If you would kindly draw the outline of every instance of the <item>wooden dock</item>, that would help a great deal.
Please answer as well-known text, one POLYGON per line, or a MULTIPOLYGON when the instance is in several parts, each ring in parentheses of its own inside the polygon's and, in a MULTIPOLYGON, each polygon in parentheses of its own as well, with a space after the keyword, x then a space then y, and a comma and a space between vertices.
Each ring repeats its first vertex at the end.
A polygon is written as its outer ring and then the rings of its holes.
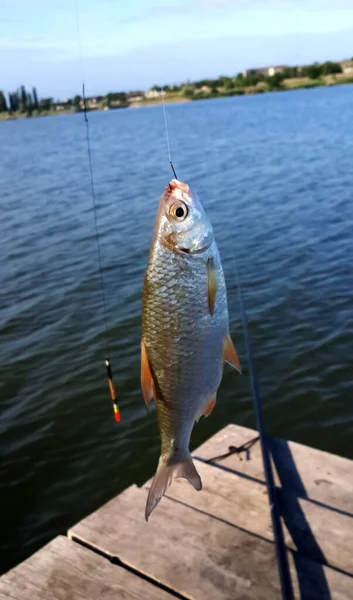
MULTIPOLYGON (((71 528, 66 537, 59 536, 27 560, 0 578, 0 600, 115 600, 119 599, 168 600, 175 598, 198 600, 278 600, 281 596, 270 515, 259 442, 252 442, 257 435, 255 431, 230 424, 192 453, 203 482, 203 492, 197 492, 184 480, 175 480, 148 522, 144 521, 144 510, 149 483, 140 489, 134 485, 71 528), (244 446, 240 454, 229 452, 229 446, 244 446)), ((295 598, 309 600, 353 600, 353 461, 280 439, 271 439, 271 446, 295 598)))

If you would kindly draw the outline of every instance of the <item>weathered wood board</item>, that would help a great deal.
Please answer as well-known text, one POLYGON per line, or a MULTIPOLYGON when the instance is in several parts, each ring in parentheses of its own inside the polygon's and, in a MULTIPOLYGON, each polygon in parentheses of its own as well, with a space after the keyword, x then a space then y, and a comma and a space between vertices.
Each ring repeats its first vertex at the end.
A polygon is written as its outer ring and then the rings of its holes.
POLYGON ((124 569, 112 563, 105 558, 81 546, 65 537, 58 537, 31 557, 0 578, 0 600, 140 600, 169 600, 173 598, 170 594, 124 569))
MULTIPOLYGON (((271 542, 222 520, 165 497, 146 524, 143 519, 147 490, 133 486, 69 530, 69 536, 80 540, 94 548, 98 549, 149 576, 192 600, 223 600, 238 599, 275 600, 281 597, 274 546, 271 542)), ((352 579, 327 567, 323 567, 289 551, 292 575, 296 598, 329 599, 333 589, 340 600, 351 600, 352 579)), ((221 496, 218 502, 224 502, 221 496)))
POLYGON ((133 566, 188 598, 194 598, 227 600, 232 597, 239 598, 280 599, 279 585, 273 548, 273 544, 264 541, 189 507, 165 498, 154 512, 147 524, 144 520, 144 509, 148 491, 133 486, 129 488, 98 511, 73 527, 69 532, 69 536, 73 536, 120 559, 123 563, 133 566))
MULTIPOLYGON (((200 494, 183 480, 176 479, 167 491, 167 496, 225 521, 268 540, 273 541, 273 533, 266 486, 256 481, 252 481, 210 465, 195 461, 199 473, 203 483, 203 489, 200 494)), ((331 511, 302 498, 296 498, 287 492, 283 497, 283 504, 285 540, 288 547, 298 551, 301 555, 321 563, 325 563, 353 575, 353 518, 335 511, 331 511)))
MULTIPOLYGON (((191 600, 280 600, 281 592, 259 441, 240 454, 227 455, 229 446, 240 446, 254 439, 257 432, 230 424, 194 452, 195 463, 203 480, 203 491, 198 493, 184 480, 175 480, 147 523, 143 519, 149 481, 143 488, 131 487, 73 527, 68 533, 68 538, 59 537, 0 579, 0 600, 138 600, 166 600, 175 596, 191 600)), ((270 439, 294 591, 296 600, 353 600, 353 461, 279 439, 270 439)))
MULTIPOLYGON (((274 455, 276 481, 277 485, 281 485, 289 492, 303 498, 309 498, 313 501, 341 511, 353 517, 353 461, 293 442, 274 438, 271 442, 271 449, 274 455)), ((213 436, 202 445, 194 451, 193 455, 206 460, 226 454, 229 446, 239 446, 253 439, 258 435, 256 431, 231 424, 213 436)), ((232 470, 245 477, 254 478, 260 481, 265 482, 260 445, 257 441, 247 452, 243 452, 239 455, 233 454, 225 458, 216 459, 214 463, 232 470)))

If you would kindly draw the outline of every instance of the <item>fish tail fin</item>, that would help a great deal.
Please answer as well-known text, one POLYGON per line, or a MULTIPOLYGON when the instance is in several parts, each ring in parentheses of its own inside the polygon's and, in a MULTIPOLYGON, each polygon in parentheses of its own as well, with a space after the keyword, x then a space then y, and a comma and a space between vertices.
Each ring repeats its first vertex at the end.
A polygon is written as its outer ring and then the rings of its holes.
POLYGON ((199 492, 202 488, 202 482, 193 462, 190 453, 186 457, 176 462, 173 458, 168 461, 160 459, 157 471, 150 488, 147 500, 145 514, 146 521, 165 493, 174 478, 178 478, 181 477, 187 479, 192 486, 199 492))

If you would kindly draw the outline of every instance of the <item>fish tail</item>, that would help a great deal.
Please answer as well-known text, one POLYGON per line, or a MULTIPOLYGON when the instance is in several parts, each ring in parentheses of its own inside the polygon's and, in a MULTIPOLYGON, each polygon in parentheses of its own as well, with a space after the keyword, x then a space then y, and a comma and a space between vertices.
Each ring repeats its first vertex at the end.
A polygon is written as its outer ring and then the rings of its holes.
POLYGON ((158 468, 149 491, 146 506, 145 515, 146 521, 165 493, 174 478, 179 478, 181 477, 187 479, 192 486, 199 492, 202 488, 202 482, 193 462, 190 453, 187 456, 175 462, 175 457, 171 457, 171 459, 167 460, 160 458, 158 468))

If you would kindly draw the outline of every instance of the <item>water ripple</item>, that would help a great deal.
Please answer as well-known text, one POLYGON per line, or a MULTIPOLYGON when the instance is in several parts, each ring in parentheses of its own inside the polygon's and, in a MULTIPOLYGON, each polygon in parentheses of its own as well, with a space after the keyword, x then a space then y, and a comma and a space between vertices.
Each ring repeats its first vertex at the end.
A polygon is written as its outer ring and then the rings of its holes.
MULTIPOLYGON (((159 197, 170 174, 165 152, 163 122, 160 106, 143 109, 90 113, 93 163, 108 313, 108 332, 104 325, 84 127, 81 115, 0 123, 3 146, 7 148, 0 165, 2 220, 0 242, 2 265, 0 276, 1 452, 0 476, 3 485, 0 565, 4 571, 133 482, 140 484, 152 475, 157 463, 159 444, 154 409, 147 415, 139 389, 140 310, 144 271, 159 197), (115 426, 104 373, 104 356, 109 352, 121 401, 122 423, 115 426)), ((235 258, 240 271, 268 427, 272 433, 351 457, 353 424, 352 402, 353 342, 352 200, 353 178, 351 159, 353 151, 351 86, 192 103, 167 107, 177 172, 197 189, 214 225, 228 285, 231 328, 245 371, 241 379, 226 367, 214 414, 194 427, 193 448, 229 422, 255 426, 234 273, 235 258)))

